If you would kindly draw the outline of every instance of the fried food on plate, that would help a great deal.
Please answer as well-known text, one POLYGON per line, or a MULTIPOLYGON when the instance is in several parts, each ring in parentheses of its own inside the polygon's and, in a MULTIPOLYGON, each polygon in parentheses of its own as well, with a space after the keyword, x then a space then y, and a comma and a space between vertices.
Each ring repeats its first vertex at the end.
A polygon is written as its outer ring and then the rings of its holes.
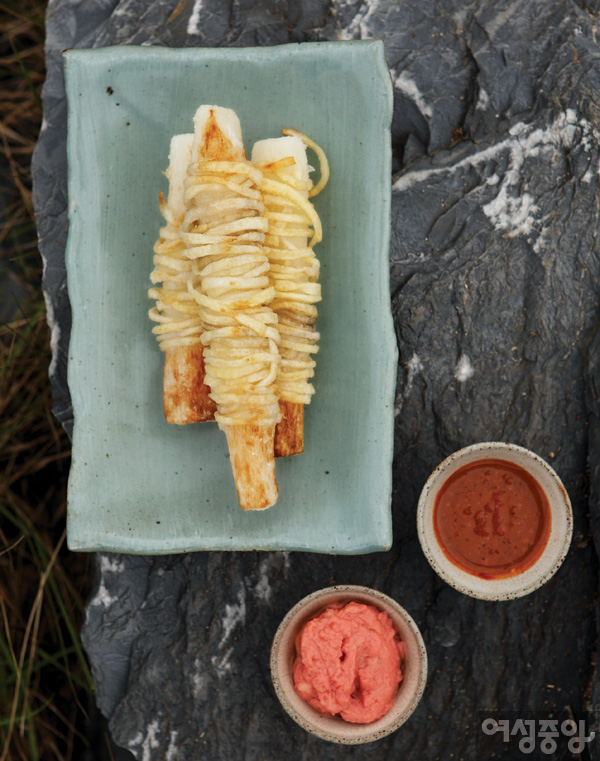
POLYGON ((315 361, 312 356, 318 351, 319 334, 315 328, 317 313, 316 303, 321 300, 321 288, 318 282, 320 265, 312 247, 322 239, 321 221, 308 197, 326 185, 328 174, 327 160, 320 148, 301 133, 286 129, 286 136, 259 141, 253 146, 252 161, 264 173, 261 185, 266 217, 269 223, 264 248, 270 260, 270 280, 275 290, 275 297, 271 305, 278 317, 281 363, 277 383, 280 396, 281 422, 277 425, 275 439, 275 456, 286 456, 302 453, 304 440, 304 405, 309 404, 315 389, 310 381, 314 374, 315 361), (309 167, 306 152, 307 144, 317 152, 321 165, 321 181, 315 189, 309 177, 309 167))
POLYGON ((262 174, 246 159, 239 121, 233 110, 211 106, 200 106, 194 118, 195 130, 191 161, 184 184, 184 200, 186 211, 179 234, 187 249, 185 256, 193 260, 198 274, 197 284, 188 283, 188 289, 197 304, 202 327, 201 340, 204 347, 205 381, 216 404, 215 419, 227 437, 238 498, 242 509, 264 509, 274 504, 278 495, 275 472, 273 439, 276 425, 280 419, 276 381, 279 368, 277 317, 269 305, 276 293, 269 283, 269 260, 262 247, 267 226, 260 189, 262 174))
POLYGON ((321 222, 310 200, 327 182, 329 172, 325 153, 302 133, 284 129, 284 137, 257 142, 250 162, 245 156, 239 119, 231 109, 204 105, 194 115, 194 134, 174 136, 171 142, 168 171, 169 188, 167 202, 160 193, 160 210, 165 220, 156 244, 149 296, 157 301, 148 314, 156 324, 153 330, 165 355, 163 397, 166 421, 179 424, 215 420, 226 435, 239 503, 244 510, 261 510, 274 504, 278 496, 274 458, 303 452, 304 430, 304 405, 310 403, 318 337, 316 303, 320 300, 319 263, 312 248, 322 237, 321 222), (315 151, 321 165, 321 179, 315 187, 310 179, 306 146, 315 151))
POLYGON ((170 183, 166 202, 162 193, 159 197, 160 211, 166 222, 154 247, 154 267, 150 281, 156 286, 149 290, 149 296, 157 301, 148 314, 157 324, 153 330, 164 353, 163 403, 166 421, 177 425, 212 420, 217 406, 208 394, 209 390, 204 381, 203 348, 201 342, 202 325, 195 300, 188 290, 188 283, 195 287, 197 278, 192 261, 185 256, 186 246, 179 238, 179 229, 184 217, 183 185, 192 152, 193 133, 173 136, 170 144, 169 165, 166 175, 170 183))

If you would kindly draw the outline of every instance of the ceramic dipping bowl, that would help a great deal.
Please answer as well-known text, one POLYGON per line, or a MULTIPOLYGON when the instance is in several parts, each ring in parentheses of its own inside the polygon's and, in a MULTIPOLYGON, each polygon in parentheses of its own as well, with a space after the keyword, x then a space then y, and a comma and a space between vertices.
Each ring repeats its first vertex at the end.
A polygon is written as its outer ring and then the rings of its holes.
POLYGON ((462 593, 477 598, 490 601, 511 600, 531 593, 548 581, 556 572, 564 560, 571 542, 573 527, 571 503, 565 488, 556 472, 538 455, 520 446, 501 442, 485 442, 472 445, 453 453, 436 468, 427 481, 420 496, 417 511, 417 525, 419 538, 424 554, 436 573, 450 585, 462 593), (534 564, 516 575, 506 578, 483 578, 462 569, 450 560, 441 547, 434 528, 434 506, 438 493, 446 481, 460 468, 473 462, 487 458, 507 461, 522 468, 535 479, 545 494, 549 503, 551 523, 549 536, 544 550, 534 564))
POLYGON ((423 639, 416 624, 409 614, 395 601, 381 592, 361 586, 346 585, 326 588, 310 594, 295 605, 283 619, 274 637, 271 653, 270 665, 273 684, 277 695, 284 709, 297 724, 310 733, 324 740, 341 744, 360 744, 379 740, 399 728, 413 713, 424 691, 427 675, 427 656, 423 639), (372 723, 358 724, 345 721, 338 716, 326 716, 315 710, 298 695, 294 688, 292 671, 296 655, 296 639, 305 623, 318 615, 327 607, 334 604, 345 604, 352 601, 369 604, 387 613, 397 630, 400 639, 406 643, 406 653, 403 665, 403 680, 399 686, 394 704, 387 714, 372 723))

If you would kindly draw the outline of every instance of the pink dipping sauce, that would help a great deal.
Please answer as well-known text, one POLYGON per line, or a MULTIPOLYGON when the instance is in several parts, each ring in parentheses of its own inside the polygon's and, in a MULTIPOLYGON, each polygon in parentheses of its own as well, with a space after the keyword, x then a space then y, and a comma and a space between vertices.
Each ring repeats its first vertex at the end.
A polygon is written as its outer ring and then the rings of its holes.
POLYGON ((398 638, 397 631, 388 615, 371 605, 355 602, 351 602, 342 607, 331 606, 305 624, 296 641, 297 657, 293 670, 294 684, 297 694, 316 710, 325 715, 338 715, 346 721, 354 723, 370 723, 384 716, 392 707, 399 685, 403 678, 402 667, 406 646, 398 638))

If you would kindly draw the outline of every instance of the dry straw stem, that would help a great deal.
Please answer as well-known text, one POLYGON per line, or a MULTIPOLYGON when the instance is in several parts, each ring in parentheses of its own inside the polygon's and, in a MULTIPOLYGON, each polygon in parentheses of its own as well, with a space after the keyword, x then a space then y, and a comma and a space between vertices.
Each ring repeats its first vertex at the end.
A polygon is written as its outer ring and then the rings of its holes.
POLYGON ((41 121, 40 91, 44 78, 44 27, 45 3, 34 0, 0 2, 0 616, 0 761, 35 760, 69 761, 83 758, 86 744, 83 730, 87 707, 91 705, 92 681, 79 638, 85 596, 89 590, 90 574, 87 556, 69 553, 65 545, 66 484, 70 457, 70 440, 52 416, 48 372, 50 362, 49 333, 41 287, 41 266, 33 214, 30 164, 41 121))

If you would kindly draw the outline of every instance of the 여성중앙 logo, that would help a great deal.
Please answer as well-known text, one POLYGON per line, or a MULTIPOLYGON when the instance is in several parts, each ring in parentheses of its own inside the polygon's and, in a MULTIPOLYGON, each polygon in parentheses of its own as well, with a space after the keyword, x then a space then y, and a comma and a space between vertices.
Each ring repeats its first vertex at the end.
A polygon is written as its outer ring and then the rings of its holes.
POLYGON ((522 759, 554 761, 576 758, 587 758, 583 751, 596 739, 596 727, 600 729, 600 717, 591 712, 577 717, 566 711, 504 711, 477 712, 477 761, 491 761, 491 759, 518 761, 522 759))

